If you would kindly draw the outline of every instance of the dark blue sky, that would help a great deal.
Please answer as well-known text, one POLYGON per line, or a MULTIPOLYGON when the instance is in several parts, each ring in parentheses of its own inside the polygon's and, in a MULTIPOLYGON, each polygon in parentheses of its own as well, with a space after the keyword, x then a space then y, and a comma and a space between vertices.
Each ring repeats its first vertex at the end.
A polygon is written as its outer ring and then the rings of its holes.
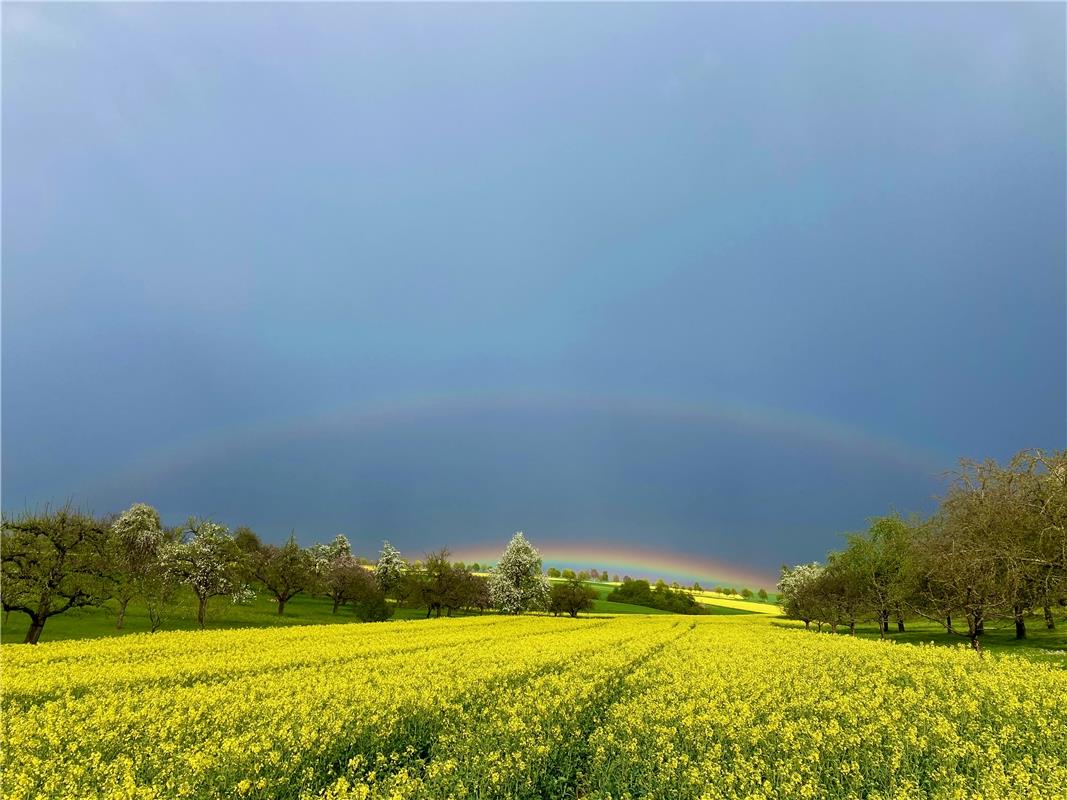
POLYGON ((1004 458, 1022 447, 1065 447, 1067 396, 1064 5, 566 5, 5 5, 3 23, 3 505, 8 511, 67 496, 99 512, 147 500, 173 522, 193 513, 251 525, 275 540, 294 528, 306 542, 346 531, 368 554, 384 536, 408 550, 499 541, 520 527, 532 538, 661 547, 773 572, 778 563, 816 557, 874 513, 930 509, 956 456, 1004 458))

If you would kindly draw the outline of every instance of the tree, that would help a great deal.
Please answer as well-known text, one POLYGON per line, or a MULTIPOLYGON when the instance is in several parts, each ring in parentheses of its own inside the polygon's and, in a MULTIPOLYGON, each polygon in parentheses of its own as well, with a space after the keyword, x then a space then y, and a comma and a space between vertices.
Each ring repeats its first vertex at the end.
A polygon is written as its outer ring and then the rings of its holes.
POLYGON ((849 562, 860 574, 865 614, 871 614, 878 625, 882 639, 888 633, 890 616, 896 615, 898 631, 903 631, 904 621, 903 611, 910 585, 905 562, 911 552, 912 526, 896 514, 873 519, 867 532, 851 534, 846 538, 849 562))
POLYGON ((758 598, 762 601, 766 601, 768 598, 768 593, 764 588, 760 588, 757 593, 758 598))
POLYGON ((371 590, 378 591, 378 586, 371 571, 362 566, 355 557, 349 554, 340 554, 328 562, 321 568, 320 579, 323 593, 333 601, 333 613, 337 613, 338 609, 349 602, 371 594, 371 590))
POLYGON ((250 528, 246 526, 240 526, 234 530, 234 540, 238 547, 246 554, 251 555, 259 552, 263 547, 263 543, 255 532, 250 528))
POLYGON ((374 572, 374 575, 379 587, 385 596, 390 596, 400 585, 408 566, 398 550, 391 545, 388 541, 384 541, 374 572))
POLYGON ((703 590, 700 583, 698 582, 694 582, 693 585, 693 590, 698 592, 702 592, 703 590))
POLYGON ((553 614, 568 613, 573 619, 581 611, 592 610, 593 602, 597 597, 596 591, 579 580, 567 580, 566 582, 554 584, 550 589, 549 609, 553 614))
POLYGON ((499 562, 490 575, 490 591, 494 605, 509 614, 519 614, 526 610, 543 608, 547 605, 549 590, 547 578, 542 574, 542 562, 540 554, 526 539, 522 532, 517 532, 509 542, 499 562))
POLYGON ((912 607, 915 612, 944 626, 950 632, 967 636, 974 650, 981 653, 980 640, 987 622, 1012 609, 1018 603, 1017 582, 1013 574, 1014 558, 1006 558, 1005 543, 1013 538, 1013 527, 1018 523, 1017 509, 1008 497, 1015 491, 1014 478, 1004 474, 993 461, 978 463, 965 460, 937 513, 915 535, 914 558, 910 562, 915 589, 912 607), (967 633, 957 632, 951 622, 953 615, 961 615, 967 624, 967 633))
POLYGON ((410 570, 407 577, 411 588, 406 594, 410 602, 416 605, 427 607, 426 616, 430 617, 434 612, 439 618, 443 610, 447 610, 449 615, 463 605, 465 585, 464 578, 466 571, 449 562, 450 551, 446 548, 426 554, 421 570, 410 570))
POLYGON ((822 566, 816 562, 792 567, 783 566, 780 579, 777 588, 784 612, 787 617, 804 621, 806 629, 819 615, 818 580, 823 570, 822 566))
POLYGON ((620 581, 620 577, 617 573, 612 576, 612 582, 617 583, 621 582, 620 581))
POLYGON ((171 587, 163 574, 159 560, 160 550, 172 538, 163 530, 158 512, 148 504, 136 503, 120 515, 111 525, 108 540, 108 559, 113 585, 112 594, 117 603, 116 629, 122 630, 128 604, 133 598, 139 596, 145 600, 148 607, 153 631, 157 630, 161 621, 161 605, 169 596, 171 587))
POLYGON ((551 578, 561 578, 561 573, 559 569, 555 567, 550 567, 547 571, 547 575, 551 578))
POLYGON ((836 633, 837 625, 847 624, 851 635, 855 635, 856 620, 864 607, 863 574, 858 565, 855 551, 847 550, 829 554, 826 567, 818 574, 810 588, 813 594, 816 619, 830 624, 832 632, 836 633))
POLYGON ((286 543, 280 547, 272 545, 264 546, 253 558, 254 577, 261 582, 265 589, 275 597, 278 605, 278 614, 283 616, 286 603, 296 595, 307 590, 313 585, 316 576, 312 556, 300 547, 292 533, 286 543))
POLYGON ((24 643, 37 644, 48 619, 71 609, 101 603, 106 595, 102 572, 105 566, 108 531, 103 523, 67 504, 54 512, 48 509, 38 513, 27 512, 14 520, 3 519, 0 537, 0 564, 2 571, 0 598, 5 612, 16 611, 24 613, 31 619, 24 643))
POLYGON ((1016 454, 1009 467, 1020 476, 1021 484, 1018 494, 1022 520, 1016 528, 1010 556, 1015 563, 1013 571, 1019 577, 1020 603, 1042 608, 1046 628, 1054 629, 1055 621, 1052 611, 1053 605, 1067 605, 1067 450, 1047 453, 1040 450, 1026 450, 1016 454))
POLYGON ((577 575, 573 569, 568 568, 564 568, 560 573, 561 577, 568 580, 572 580, 577 579, 577 575))
POLYGON ((237 545, 233 537, 225 527, 214 522, 191 518, 182 532, 181 539, 163 548, 160 554, 160 561, 167 575, 190 586, 198 600, 197 620, 201 629, 205 627, 208 602, 214 596, 230 596, 233 603, 242 602, 255 596, 246 583, 248 566, 246 556, 237 545))
POLYGON ((753 595, 752 589, 747 588, 743 588, 741 591, 741 595, 745 600, 750 599, 753 595))
POLYGON ((464 607, 471 609, 478 609, 480 614, 492 606, 492 601, 488 579, 484 576, 467 573, 464 580, 464 607))

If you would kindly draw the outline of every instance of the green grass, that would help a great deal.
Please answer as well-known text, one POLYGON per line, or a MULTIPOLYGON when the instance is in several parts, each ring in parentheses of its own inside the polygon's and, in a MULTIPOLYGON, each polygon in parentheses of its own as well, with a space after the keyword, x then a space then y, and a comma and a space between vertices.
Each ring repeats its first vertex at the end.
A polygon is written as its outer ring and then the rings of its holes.
MULTIPOLYGON (((351 609, 343 606, 336 615, 332 613, 332 602, 326 599, 299 595, 287 603, 284 616, 278 616, 276 604, 269 595, 260 594, 248 605, 232 605, 227 598, 213 598, 210 602, 206 627, 212 629, 346 623, 357 621, 351 609)), ((150 622, 144 605, 134 600, 128 608, 123 631, 115 629, 115 605, 110 602, 99 608, 75 609, 52 617, 47 621, 41 638, 42 642, 76 638, 92 638, 150 631, 150 622)), ((191 592, 183 592, 162 625, 161 630, 192 630, 197 628, 195 600, 191 592)), ((0 639, 3 643, 22 642, 28 628, 28 617, 24 614, 13 612, 0 628, 0 639)), ((397 609, 405 618, 410 610, 419 613, 417 609, 397 609)))
MULTIPOLYGON (((267 593, 258 592, 256 598, 247 605, 234 605, 226 598, 213 598, 210 602, 206 629, 260 628, 297 625, 350 623, 357 621, 350 607, 341 607, 336 614, 332 614, 332 602, 324 598, 299 595, 287 602, 284 616, 278 616, 276 604, 267 593)), ((116 609, 112 601, 101 607, 75 609, 49 618, 42 635, 41 642, 71 639, 85 639, 148 632, 151 628, 146 608, 136 600, 128 607, 123 630, 116 630, 116 609)), ((198 629, 195 598, 188 591, 182 593, 160 629, 165 631, 198 629)), ((13 612, 0 627, 0 642, 17 643, 22 641, 28 628, 28 616, 13 612)), ((597 599, 592 613, 607 614, 657 614, 670 613, 655 609, 597 599)), ((422 619, 427 615, 424 608, 397 607, 393 619, 422 619)), ((603 597, 614 587, 598 587, 598 596, 603 597)), ((453 616, 465 616, 464 611, 453 616)))
POLYGON ((654 608, 599 599, 593 601, 593 606, 592 613, 615 614, 669 614, 670 612, 654 608))
MULTIPOLYGON (((1042 660, 1063 661, 1063 655, 1067 648, 1067 621, 1059 619, 1055 630, 1048 632, 1041 618, 1027 619, 1027 639, 1015 640, 1014 624, 1009 620, 988 623, 980 641, 984 650, 1001 653, 1015 653, 1042 660)), ((944 646, 970 646, 966 637, 948 633, 942 626, 928 620, 906 620, 904 633, 897 633, 895 623, 891 623, 891 632, 885 637, 889 641, 916 644, 932 642, 944 646)), ((857 625, 857 638, 879 639, 878 626, 873 624, 857 625)), ((782 619, 771 621, 775 625, 795 627, 803 623, 782 619)), ((837 635, 848 635, 847 628, 839 627, 837 635)), ((823 626, 823 634, 829 633, 829 627, 823 626)), ((811 630, 817 630, 813 624, 811 630)))

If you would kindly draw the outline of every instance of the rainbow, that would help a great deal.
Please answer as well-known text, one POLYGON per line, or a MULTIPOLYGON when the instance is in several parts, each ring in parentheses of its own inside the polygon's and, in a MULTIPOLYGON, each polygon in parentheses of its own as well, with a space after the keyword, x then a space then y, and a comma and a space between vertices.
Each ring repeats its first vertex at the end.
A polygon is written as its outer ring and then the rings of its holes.
MULTIPOLYGON (((592 569, 639 578, 675 581, 688 585, 699 581, 706 589, 718 585, 739 589, 750 588, 754 591, 763 588, 773 592, 777 581, 777 577, 717 560, 625 544, 603 543, 573 543, 537 540, 534 545, 542 553, 544 567, 571 568, 577 570, 592 569)), ((493 545, 478 545, 459 548, 452 556, 456 559, 467 563, 494 564, 499 559, 502 549, 498 541, 493 545)))

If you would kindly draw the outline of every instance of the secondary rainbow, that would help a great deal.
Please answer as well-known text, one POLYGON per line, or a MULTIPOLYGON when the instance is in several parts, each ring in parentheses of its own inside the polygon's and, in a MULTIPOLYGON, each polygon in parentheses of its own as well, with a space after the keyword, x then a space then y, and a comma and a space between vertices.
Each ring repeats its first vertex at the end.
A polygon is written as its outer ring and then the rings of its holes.
POLYGON ((695 427, 717 424, 790 437, 819 448, 855 453, 934 476, 953 466, 954 458, 942 451, 881 435, 848 423, 780 409, 733 403, 715 397, 704 400, 681 400, 645 395, 612 395, 532 390, 515 392, 461 393, 369 402, 288 418, 259 420, 246 425, 209 431, 148 453, 111 474, 84 476, 70 481, 90 497, 97 490, 156 482, 210 460, 231 457, 238 453, 267 451, 286 442, 378 430, 403 425, 417 419, 443 419, 473 410, 545 410, 622 415, 635 419, 662 419, 685 422, 695 427))

